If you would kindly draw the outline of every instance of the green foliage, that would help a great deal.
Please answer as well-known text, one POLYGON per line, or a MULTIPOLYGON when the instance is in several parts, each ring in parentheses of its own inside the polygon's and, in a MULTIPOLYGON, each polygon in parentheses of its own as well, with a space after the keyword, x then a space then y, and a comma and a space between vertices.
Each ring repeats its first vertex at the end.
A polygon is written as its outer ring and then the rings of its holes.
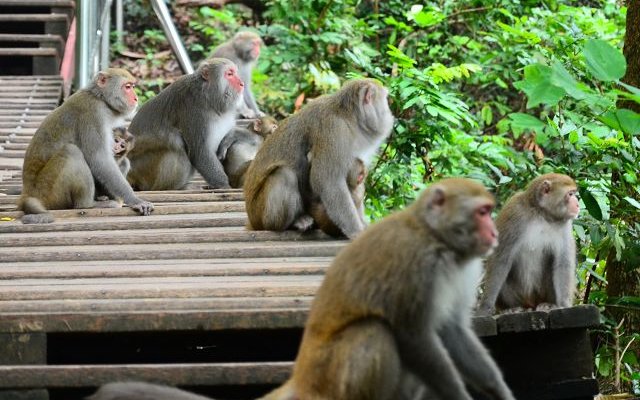
MULTIPOLYGON (((445 176, 474 177, 493 189, 500 205, 536 175, 553 171, 572 175, 578 183, 583 211, 574 225, 579 251, 578 279, 583 284, 595 282, 587 300, 595 304, 638 309, 638 298, 610 299, 606 297, 606 261, 610 252, 633 265, 640 264, 640 186, 637 166, 640 152, 640 114, 617 106, 620 100, 640 102, 640 89, 619 82, 627 69, 621 50, 626 11, 616 0, 595 0, 583 3, 570 0, 526 1, 498 0, 430 0, 421 2, 345 0, 268 0, 262 23, 255 26, 267 44, 254 71, 253 84, 260 106, 267 112, 282 117, 296 111, 304 101, 335 90, 347 79, 362 76, 377 78, 388 88, 396 122, 392 135, 372 167, 367 183, 367 214, 373 221, 411 202, 427 183, 445 176)), ((250 21, 245 8, 227 6, 222 9, 201 8, 189 17, 189 28, 201 38, 187 42, 194 59, 207 55, 211 49, 250 21)), ((602 377, 611 376, 616 359, 612 346, 616 321, 608 321, 603 341, 597 352, 598 374, 602 377)), ((640 366, 634 351, 627 351, 622 360, 621 376, 628 389, 640 394, 640 366)), ((617 331, 617 344, 638 346, 637 333, 617 331)), ((145 28, 144 40, 154 44, 160 40, 153 26, 145 28)))

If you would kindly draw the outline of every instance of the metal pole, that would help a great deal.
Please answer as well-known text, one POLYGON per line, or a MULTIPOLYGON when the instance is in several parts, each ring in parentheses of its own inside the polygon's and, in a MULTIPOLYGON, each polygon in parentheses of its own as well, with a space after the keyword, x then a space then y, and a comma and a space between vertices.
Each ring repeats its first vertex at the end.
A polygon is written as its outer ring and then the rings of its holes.
POLYGON ((100 69, 105 69, 109 67, 110 59, 109 48, 110 50, 110 35, 111 13, 112 0, 106 0, 102 9, 101 17, 100 22, 100 33, 101 37, 100 52, 100 58, 99 63, 100 69))
POLYGON ((116 8, 115 12, 116 22, 116 27, 117 43, 122 45, 123 39, 123 19, 124 21, 123 14, 123 0, 116 0, 116 8))
POLYGON ((151 0, 152 6, 162 26, 164 32, 171 45, 173 52, 177 59, 183 72, 187 74, 193 73, 194 71, 192 64, 178 33, 172 21, 167 7, 163 0, 151 0))
POLYGON ((77 19, 77 31, 76 54, 76 88, 82 88, 86 87, 89 81, 90 61, 90 39, 91 35, 90 30, 90 19, 91 15, 90 10, 91 4, 94 0, 79 0, 77 3, 78 6, 76 11, 77 19))

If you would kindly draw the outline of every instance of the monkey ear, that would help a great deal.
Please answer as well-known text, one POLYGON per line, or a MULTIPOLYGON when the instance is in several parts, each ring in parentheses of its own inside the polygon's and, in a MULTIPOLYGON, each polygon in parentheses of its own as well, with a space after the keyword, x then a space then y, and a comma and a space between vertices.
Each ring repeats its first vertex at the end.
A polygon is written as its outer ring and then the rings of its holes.
POLYGON ((201 77, 206 81, 209 81, 209 77, 210 77, 209 73, 209 69, 205 67, 206 68, 201 68, 200 73, 201 77))
POLYGON ((260 119, 258 119, 254 121, 254 129, 257 133, 258 132, 261 130, 262 122, 260 119))
POLYGON ((436 186, 431 189, 429 194, 426 200, 426 205, 428 209, 432 209, 441 208, 445 203, 446 199, 446 195, 444 189, 440 187, 436 186))
POLYGON ((365 88, 364 99, 364 105, 369 104, 372 102, 373 92, 372 94, 373 88, 369 85, 365 88))
POLYGON ((551 183, 549 180, 545 180, 542 182, 541 193, 544 195, 549 194, 551 190, 551 183))
POLYGON ((108 76, 107 74, 103 72, 99 72, 97 76, 96 77, 96 82, 99 87, 103 88, 107 86, 108 76))

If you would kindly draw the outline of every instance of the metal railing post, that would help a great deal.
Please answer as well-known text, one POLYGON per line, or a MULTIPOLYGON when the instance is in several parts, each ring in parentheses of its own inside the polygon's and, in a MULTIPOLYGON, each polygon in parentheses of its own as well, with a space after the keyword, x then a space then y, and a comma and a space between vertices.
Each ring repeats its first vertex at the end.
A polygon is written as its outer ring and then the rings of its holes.
POLYGON ((172 48, 173 52, 177 59, 183 72, 187 74, 194 72, 194 68, 177 31, 172 21, 167 7, 163 0, 151 0, 152 6, 160 22, 164 32, 172 48))

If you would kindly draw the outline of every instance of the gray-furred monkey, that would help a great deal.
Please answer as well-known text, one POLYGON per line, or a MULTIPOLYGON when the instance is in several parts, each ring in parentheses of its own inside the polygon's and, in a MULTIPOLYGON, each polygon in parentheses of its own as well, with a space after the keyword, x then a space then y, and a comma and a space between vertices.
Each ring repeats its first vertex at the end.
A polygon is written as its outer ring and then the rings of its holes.
MULTIPOLYGON (((90 208, 95 206, 95 182, 101 184, 108 193, 123 200, 133 209, 144 215, 149 215, 154 205, 138 198, 120 171, 113 154, 113 129, 123 124, 125 118, 135 110, 138 101, 134 89, 136 80, 127 70, 110 68, 98 73, 88 87, 75 93, 45 118, 32 139, 25 154, 23 173, 23 191, 17 207, 25 212, 22 223, 44 223, 53 222, 53 217, 46 209, 90 208)), ((110 202, 101 206, 119 206, 110 202)))
POLYGON ((308 104, 299 112, 283 120, 277 131, 266 139, 247 171, 244 188, 246 206, 250 229, 279 231, 290 229, 307 230, 314 224, 308 209, 312 198, 318 197, 326 209, 330 219, 347 237, 352 238, 365 228, 347 185, 347 177, 355 159, 361 159, 366 167, 384 139, 390 134, 394 120, 388 104, 386 89, 377 81, 369 79, 361 79, 348 82, 336 93, 318 98, 308 104))
POLYGON ((561 174, 545 174, 534 179, 524 192, 517 193, 508 200, 495 221, 500 234, 500 243, 495 253, 488 258, 483 292, 478 311, 480 315, 492 314, 495 309, 501 310, 518 311, 525 309, 545 310, 554 307, 571 307, 575 288, 576 249, 572 231, 572 222, 579 214, 579 204, 576 195, 577 188, 575 182, 569 176, 561 174))
POLYGON ((239 188, 243 187, 245 174, 251 162, 257 153, 265 138, 277 129, 277 122, 274 117, 264 116, 254 121, 248 128, 236 127, 228 134, 224 138, 218 147, 217 154, 223 165, 225 172, 228 176, 230 185, 234 188, 239 188))
POLYGON ((255 33, 248 31, 242 31, 235 34, 233 38, 217 47, 210 57, 218 57, 230 59, 238 66, 238 74, 245 84, 245 88, 243 97, 244 101, 238 104, 238 113, 244 118, 252 118, 261 117, 263 114, 258 107, 251 89, 252 70, 260 54, 261 47, 263 43, 262 39, 255 33))
MULTIPOLYGON (((465 382, 494 400, 515 400, 495 363, 471 328, 471 314, 482 269, 482 257, 497 245, 497 233, 490 214, 495 201, 482 185, 471 180, 458 178, 432 183, 412 205, 373 224, 337 255, 329 269, 313 301, 291 377, 285 384, 262 398, 266 400, 386 400, 413 399, 422 393, 423 385, 441 400, 473 400, 466 388, 465 382)), ((90 400, 111 400, 115 397, 95 397, 90 400)), ((118 400, 134 400, 133 396, 120 396, 118 400)), ((155 400, 170 400, 167 396, 158 395, 155 400)))
POLYGON ((217 188, 229 188, 229 181, 215 152, 224 136, 235 126, 235 108, 241 99, 244 84, 238 76, 237 67, 229 59, 213 58, 201 64, 195 72, 180 78, 142 106, 130 124, 129 129, 136 138, 136 144, 129 156, 131 167, 127 178, 136 190, 174 190, 186 188, 195 170, 201 174, 210 186, 217 188))

